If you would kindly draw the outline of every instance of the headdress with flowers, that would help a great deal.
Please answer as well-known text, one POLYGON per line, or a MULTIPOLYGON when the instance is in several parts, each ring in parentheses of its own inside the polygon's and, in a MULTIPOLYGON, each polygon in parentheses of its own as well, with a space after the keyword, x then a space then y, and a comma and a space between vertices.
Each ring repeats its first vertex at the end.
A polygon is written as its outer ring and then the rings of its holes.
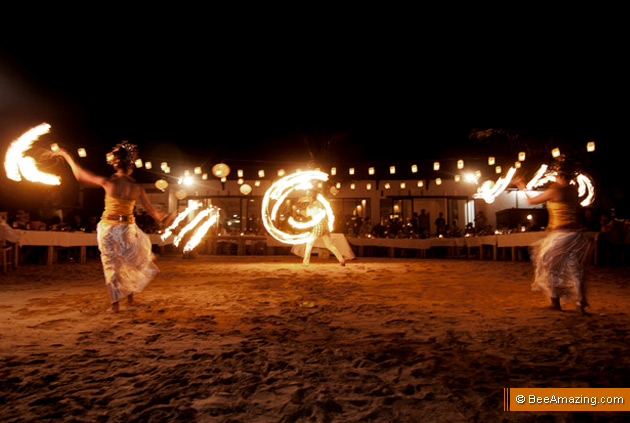
POLYGON ((123 167, 127 167, 134 164, 139 157, 138 149, 136 145, 132 144, 125 140, 122 142, 117 144, 106 156, 107 163, 111 165, 116 168, 123 167))

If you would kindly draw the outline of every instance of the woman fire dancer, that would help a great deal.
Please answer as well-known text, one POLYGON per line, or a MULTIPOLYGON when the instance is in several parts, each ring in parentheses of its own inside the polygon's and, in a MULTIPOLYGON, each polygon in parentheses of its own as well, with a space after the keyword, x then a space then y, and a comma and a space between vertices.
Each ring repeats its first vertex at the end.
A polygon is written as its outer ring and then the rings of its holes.
MULTIPOLYGON (((538 196, 531 197, 525 192, 530 204, 540 204, 546 202, 549 218, 547 229, 548 235, 533 246, 533 259, 535 270, 534 280, 532 285, 533 291, 542 291, 551 298, 552 308, 561 310, 560 297, 575 300, 582 314, 586 314, 585 309, 588 305, 585 289, 583 264, 590 243, 582 230, 577 213, 579 202, 577 189, 569 183, 576 174, 575 165, 569 160, 563 157, 555 163, 552 170, 555 174, 555 183, 538 196)), ((520 178, 515 181, 518 188, 524 191, 526 183, 520 178)))
POLYGON ((106 285, 112 304, 111 311, 118 312, 120 300, 126 297, 129 305, 136 305, 133 295, 143 290, 159 271, 154 262, 150 239, 135 223, 133 212, 136 201, 154 218, 159 222, 165 215, 151 205, 143 188, 137 184, 131 176, 138 154, 136 146, 125 141, 116 146, 107 156, 107 162, 115 169, 115 173, 109 177, 98 176, 79 166, 67 151, 60 149, 55 153, 66 159, 77 181, 101 187, 105 190, 105 208, 97 227, 97 236, 106 285))

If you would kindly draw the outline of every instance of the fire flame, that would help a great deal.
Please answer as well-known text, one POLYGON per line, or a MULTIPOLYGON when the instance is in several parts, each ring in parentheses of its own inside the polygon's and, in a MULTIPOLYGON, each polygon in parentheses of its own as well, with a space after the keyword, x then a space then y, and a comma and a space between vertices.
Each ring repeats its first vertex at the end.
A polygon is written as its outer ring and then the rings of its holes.
POLYGON ((50 185, 60 185, 60 177, 42 172, 37 168, 37 164, 33 158, 24 155, 26 151, 30 149, 35 141, 42 135, 49 133, 51 126, 45 122, 24 133, 17 139, 12 142, 7 151, 4 164, 7 177, 15 181, 21 181, 23 178, 32 182, 38 182, 50 185))
POLYGON ((324 182, 328 180, 328 174, 318 171, 303 171, 286 176, 275 182, 265 194, 262 204, 262 217, 264 226, 273 237, 282 242, 290 244, 301 244, 309 242, 314 238, 311 229, 327 217, 329 230, 333 230, 334 216, 331 206, 325 197, 321 194, 317 194, 315 204, 320 203, 322 207, 317 206, 318 210, 314 210, 310 220, 305 222, 298 222, 292 217, 287 218, 287 223, 294 229, 301 232, 294 234, 285 232, 277 227, 278 213, 291 193, 295 191, 306 191, 314 188, 313 181, 319 181, 324 182))
MULTIPOLYGON (((186 252, 192 251, 201 241, 210 228, 218 221, 219 217, 220 209, 212 206, 202 210, 194 217, 192 221, 185 225, 175 236, 173 244, 178 247, 185 235, 194 230, 193 234, 184 247, 183 251, 186 252), (200 223, 205 219, 204 223, 200 223)), ((202 204, 197 201, 191 201, 186 209, 180 213, 169 227, 165 231, 161 237, 163 241, 170 237, 173 233, 177 229, 184 219, 191 215, 195 210, 200 208, 202 204)))
POLYGON ((505 177, 502 177, 497 180, 496 183, 492 183, 492 181, 486 181, 482 186, 478 188, 478 192, 473 195, 473 198, 481 198, 485 200, 489 204, 493 203, 498 195, 500 195, 507 188, 511 181, 517 169, 512 166, 507 173, 505 177))

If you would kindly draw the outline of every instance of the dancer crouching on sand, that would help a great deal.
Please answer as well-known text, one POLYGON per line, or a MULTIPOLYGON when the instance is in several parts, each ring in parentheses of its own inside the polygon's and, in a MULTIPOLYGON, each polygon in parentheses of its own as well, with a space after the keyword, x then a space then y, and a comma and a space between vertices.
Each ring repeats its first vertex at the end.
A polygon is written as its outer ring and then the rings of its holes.
MULTIPOLYGON (((534 291, 543 291, 551 298, 552 308, 561 311, 560 298, 565 297, 575 300, 582 314, 586 314, 585 309, 588 305, 586 298, 583 267, 585 258, 590 243, 582 232, 577 213, 579 202, 577 189, 569 182, 575 175, 575 168, 565 157, 555 163, 556 182, 541 194, 535 197, 531 197, 525 192, 530 204, 540 204, 546 202, 549 218, 547 229, 548 235, 533 246, 533 259, 535 270, 534 280, 532 286, 534 291)), ((523 180, 519 178, 516 182, 517 187, 522 190, 526 188, 523 180)))
POLYGON ((96 175, 80 167, 66 150, 60 149, 55 153, 66 159, 77 181, 101 187, 105 190, 105 208, 97 227, 97 237, 107 289, 112 301, 112 311, 119 312, 119 301, 126 297, 129 305, 136 305, 133 295, 143 290, 159 271, 158 267, 152 262, 154 258, 150 239, 135 223, 133 212, 136 201, 154 218, 159 222, 164 216, 163 212, 156 211, 149 201, 145 191, 131 177, 138 154, 135 146, 124 141, 116 146, 107 156, 107 161, 117 172, 108 178, 96 175))

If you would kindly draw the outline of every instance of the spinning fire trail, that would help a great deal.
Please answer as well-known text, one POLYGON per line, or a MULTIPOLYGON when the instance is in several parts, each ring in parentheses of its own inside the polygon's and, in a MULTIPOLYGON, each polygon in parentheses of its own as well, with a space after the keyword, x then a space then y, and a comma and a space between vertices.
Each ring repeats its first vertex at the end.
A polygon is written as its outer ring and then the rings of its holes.
POLYGON ((32 182, 37 182, 49 185, 60 185, 60 178, 55 175, 45 173, 39 170, 35 161, 32 157, 24 155, 41 136, 50 132, 50 125, 46 123, 42 123, 26 132, 17 139, 11 143, 7 151, 4 164, 7 177, 15 181, 22 181, 22 178, 32 182))
POLYGON ((204 236, 212 226, 218 223, 220 212, 219 208, 211 206, 201 210, 189 223, 184 224, 182 228, 178 230, 182 223, 187 217, 191 216, 193 212, 201 208, 201 203, 197 201, 190 201, 188 207, 178 215, 171 225, 165 230, 161 237, 164 242, 167 239, 177 230, 173 243, 177 248, 184 237, 191 231, 192 234, 182 251, 186 252, 190 252, 200 243, 204 236))
POLYGON ((327 218, 329 230, 333 230, 334 215, 330 204, 323 195, 317 194, 315 198, 325 208, 306 222, 298 222, 291 214, 291 205, 290 196, 299 197, 319 187, 328 180, 328 174, 318 171, 303 171, 286 176, 275 182, 265 193, 262 204, 262 217, 264 226, 273 237, 282 242, 290 244, 305 244, 314 239, 313 228, 319 224, 323 219, 327 218))

